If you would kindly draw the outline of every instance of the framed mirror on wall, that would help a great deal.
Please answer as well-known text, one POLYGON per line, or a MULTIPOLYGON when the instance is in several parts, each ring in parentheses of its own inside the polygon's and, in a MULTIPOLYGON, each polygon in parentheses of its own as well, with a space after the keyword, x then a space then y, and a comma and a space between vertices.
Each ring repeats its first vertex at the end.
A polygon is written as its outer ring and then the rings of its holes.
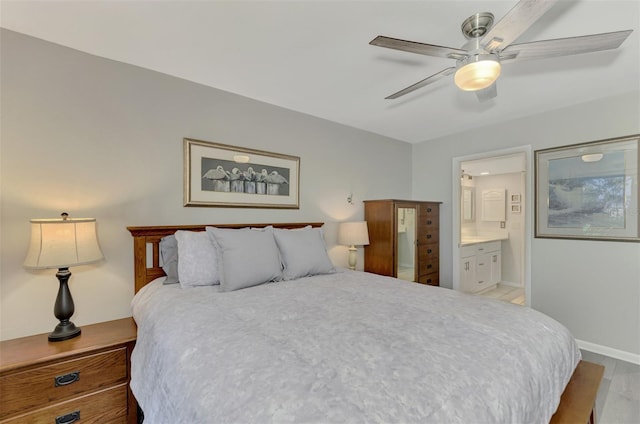
POLYGON ((472 187, 462 187, 461 203, 462 211, 461 216, 463 222, 475 222, 475 189, 472 187))

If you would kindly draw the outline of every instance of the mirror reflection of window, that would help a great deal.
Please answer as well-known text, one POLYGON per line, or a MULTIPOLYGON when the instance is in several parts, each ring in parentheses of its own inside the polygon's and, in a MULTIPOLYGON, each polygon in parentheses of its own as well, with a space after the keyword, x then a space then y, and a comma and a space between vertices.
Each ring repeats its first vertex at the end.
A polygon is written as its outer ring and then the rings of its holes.
POLYGON ((464 222, 472 222, 475 220, 474 207, 474 189, 469 187, 462 187, 462 218, 464 222))

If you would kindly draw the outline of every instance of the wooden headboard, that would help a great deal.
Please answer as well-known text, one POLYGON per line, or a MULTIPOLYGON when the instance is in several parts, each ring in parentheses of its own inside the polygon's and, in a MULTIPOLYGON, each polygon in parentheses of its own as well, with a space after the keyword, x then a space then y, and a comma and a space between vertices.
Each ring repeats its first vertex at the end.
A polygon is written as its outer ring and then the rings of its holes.
POLYGON ((251 224, 193 225, 165 226, 133 226, 127 227, 133 237, 135 293, 147 284, 155 279, 166 275, 160 265, 159 244, 161 238, 174 233, 179 230, 194 231, 204 231, 207 226, 214 226, 220 228, 227 228, 236 229, 250 227, 255 227, 259 228, 270 226, 277 228, 290 229, 301 228, 307 226, 320 227, 324 224, 321 222, 308 222, 306 223, 273 223, 251 224), (147 267, 147 250, 149 245, 151 246, 152 256, 151 267, 147 267))

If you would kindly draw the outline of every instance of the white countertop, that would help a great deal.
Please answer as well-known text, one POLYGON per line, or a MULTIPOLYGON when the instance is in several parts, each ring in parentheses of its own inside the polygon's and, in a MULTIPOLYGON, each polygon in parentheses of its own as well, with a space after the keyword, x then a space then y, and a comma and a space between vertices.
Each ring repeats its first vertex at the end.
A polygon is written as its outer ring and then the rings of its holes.
POLYGON ((495 241, 504 240, 509 238, 508 231, 504 231, 499 233, 491 233, 474 235, 470 235, 464 236, 461 241, 460 246, 464 246, 495 241))

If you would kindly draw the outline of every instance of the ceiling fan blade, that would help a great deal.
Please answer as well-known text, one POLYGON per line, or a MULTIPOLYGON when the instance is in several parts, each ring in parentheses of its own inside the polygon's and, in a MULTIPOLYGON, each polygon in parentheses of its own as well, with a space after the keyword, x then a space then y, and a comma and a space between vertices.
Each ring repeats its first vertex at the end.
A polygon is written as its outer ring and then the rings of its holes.
POLYGON ((404 40, 383 36, 378 36, 368 43, 371 45, 398 50, 425 55, 439 57, 457 59, 467 58, 467 51, 459 49, 404 40))
POLYGON ((558 0, 521 0, 496 24, 485 34, 480 43, 483 48, 490 52, 497 50, 499 51, 503 50, 513 42, 529 28, 534 23, 552 7, 556 4, 558 0))
POLYGON ((476 91, 476 93, 477 97, 480 102, 484 102, 496 97, 497 95, 497 81, 490 86, 481 90, 476 91))
POLYGON ((412 85, 389 96, 384 99, 395 99, 423 87, 436 81, 443 77, 451 74, 455 72, 456 68, 455 67, 451 67, 445 69, 422 80, 412 85))
POLYGON ((537 59, 572 55, 618 48, 626 39, 631 34, 633 30, 621 31, 599 34, 547 40, 518 44, 514 44, 506 48, 500 55, 502 63, 518 60, 537 59))

